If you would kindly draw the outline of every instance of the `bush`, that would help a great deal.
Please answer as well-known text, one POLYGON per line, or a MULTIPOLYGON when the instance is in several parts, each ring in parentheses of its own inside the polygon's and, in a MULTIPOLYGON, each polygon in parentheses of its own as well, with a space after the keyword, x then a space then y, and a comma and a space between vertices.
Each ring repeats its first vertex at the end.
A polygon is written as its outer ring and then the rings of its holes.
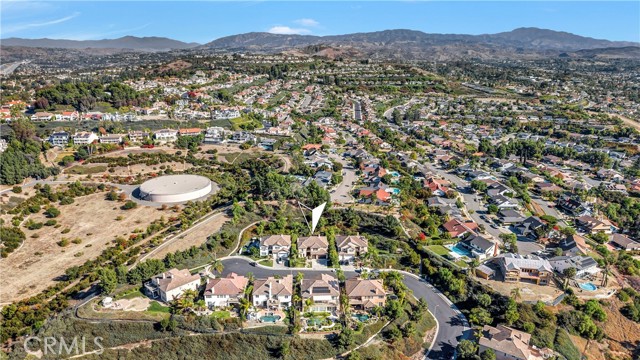
POLYGON ((22 192, 22 187, 20 186, 14 186, 12 189, 12 191, 17 194, 23 193, 22 192))
POLYGON ((60 211, 60 210, 52 206, 52 207, 47 208, 47 210, 43 213, 49 218, 54 218, 59 216, 61 212, 60 211))
POLYGON ((128 210, 133 209, 137 207, 137 203, 133 201, 129 200, 123 205, 122 205, 121 209, 124 210, 128 210))
POLYGON ((52 219, 48 220, 43 224, 46 226, 55 226, 57 223, 57 221, 52 219))

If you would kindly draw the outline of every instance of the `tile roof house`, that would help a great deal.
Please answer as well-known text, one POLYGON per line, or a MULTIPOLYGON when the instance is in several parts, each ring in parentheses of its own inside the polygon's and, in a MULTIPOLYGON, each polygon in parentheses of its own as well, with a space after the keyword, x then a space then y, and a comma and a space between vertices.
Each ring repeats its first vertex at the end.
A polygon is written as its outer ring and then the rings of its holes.
POLYGON ((312 276, 303 279, 301 283, 301 294, 304 302, 311 300, 307 311, 320 312, 331 312, 333 313, 338 310, 340 292, 338 279, 331 275, 325 274, 313 274, 312 276))
POLYGON ((204 300, 209 308, 222 307, 226 307, 233 303, 237 303, 244 295, 244 291, 248 283, 248 278, 239 275, 235 273, 231 273, 224 277, 220 277, 213 279, 208 279, 205 289, 204 296, 204 300))
POLYGON ((557 206, 562 210, 575 217, 587 215, 592 215, 592 213, 589 204, 581 201, 580 199, 570 196, 564 196, 557 200, 557 206))
POLYGON ((345 280, 345 292, 349 300, 350 305, 356 309, 365 310, 369 310, 377 306, 384 306, 386 302, 386 297, 387 293, 384 289, 382 281, 377 279, 372 280, 370 279, 361 279, 355 278, 345 280))
POLYGON ((200 284, 200 275, 191 275, 188 269, 179 270, 175 268, 158 275, 152 277, 150 281, 144 284, 144 288, 147 295, 153 298, 158 298, 165 303, 176 299, 182 295, 187 290, 196 290, 200 284))
POLYGON ((308 237, 300 237, 297 241, 298 252, 300 256, 309 259, 325 259, 328 254, 328 246, 329 244, 326 236, 310 236, 308 237))
POLYGON ((287 307, 291 305, 293 293, 293 275, 288 275, 281 278, 270 277, 266 279, 258 279, 254 281, 254 286, 252 294, 253 305, 257 307, 270 308, 278 308, 287 307))
POLYGON ((472 233, 478 228, 478 224, 470 220, 468 221, 463 221, 457 218, 455 218, 447 222, 442 225, 443 227, 449 234, 452 238, 456 238, 461 237, 467 234, 472 233))
POLYGON ((640 243, 634 240, 633 240, 626 236, 621 234, 613 234, 611 237, 610 244, 620 249, 627 251, 636 250, 640 250, 640 243))
POLYGON ((579 217, 575 219, 576 223, 579 227, 583 229, 587 232, 593 234, 600 232, 607 234, 611 234, 617 229, 610 221, 606 219, 600 220, 588 215, 584 215, 579 217))
POLYGON ((291 235, 268 235, 270 236, 261 237, 259 241, 260 241, 260 256, 264 256, 275 255, 273 256, 280 259, 287 258, 289 255, 291 244, 291 235))
POLYGON ((506 282, 517 282, 521 281, 534 283, 538 285, 547 285, 552 277, 553 269, 548 260, 546 260, 534 255, 522 255, 510 253, 507 253, 496 256, 495 260, 499 266, 506 282))
POLYGON ((551 357, 555 354, 551 349, 545 348, 541 349, 529 344, 531 339, 531 334, 524 332, 502 325, 495 327, 484 325, 482 332, 478 342, 479 346, 479 352, 482 353, 488 349, 492 349, 496 355, 496 360, 543 360, 551 357))
POLYGON ((367 238, 358 235, 342 236, 338 235, 340 236, 336 236, 336 245, 338 249, 338 255, 340 261, 351 262, 357 257, 361 256, 368 251, 368 242, 367 238))
POLYGON ((449 189, 450 183, 446 180, 434 178, 428 178, 423 181, 423 186, 431 190, 432 194, 438 196, 445 196, 449 189))
POLYGON ((573 234, 564 239, 559 245, 563 252, 562 254, 565 256, 586 255, 589 251, 590 247, 586 242, 585 238, 577 234, 573 234))

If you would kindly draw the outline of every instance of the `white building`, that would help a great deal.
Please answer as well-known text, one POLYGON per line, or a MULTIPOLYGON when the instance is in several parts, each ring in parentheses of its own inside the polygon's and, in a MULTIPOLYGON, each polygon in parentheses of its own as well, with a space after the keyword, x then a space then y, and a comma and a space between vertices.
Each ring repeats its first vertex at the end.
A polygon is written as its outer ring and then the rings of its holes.
POLYGON ((293 275, 288 275, 279 279, 272 277, 264 279, 255 280, 252 296, 253 300, 253 305, 257 307, 277 309, 290 306, 292 301, 293 291, 293 275))
POLYGON ((100 142, 100 143, 109 144, 120 144, 122 143, 125 136, 121 134, 112 134, 108 135, 105 135, 99 138, 100 142))
POLYGON ((69 134, 66 132, 55 132, 50 135, 49 140, 48 140, 51 145, 56 146, 65 147, 68 145, 69 139, 69 134))
POLYGON ((95 141, 99 139, 97 135, 95 133, 91 132, 81 132, 74 134, 73 139, 74 146, 75 145, 86 145, 91 144, 95 141))
POLYGON ((206 133, 204 139, 204 143, 207 144, 216 144, 224 142, 225 130, 221 127, 211 127, 207 128, 206 133))
POLYGON ((592 258, 588 256, 575 256, 571 257, 567 256, 560 256, 549 259, 549 262, 555 271, 562 274, 565 270, 572 267, 576 269, 576 278, 581 278, 588 275, 593 275, 598 273, 602 270, 598 266, 597 262, 592 258))
POLYGON ((154 133, 154 138, 159 141, 162 142, 173 142, 177 140, 177 136, 178 132, 177 130, 169 129, 163 129, 155 132, 154 133))
POLYGON ((260 256, 265 256, 274 255, 275 258, 280 259, 284 259, 288 258, 290 250, 291 244, 291 235, 271 235, 264 237, 260 238, 260 256))
POLYGON ((309 311, 318 312, 330 312, 335 313, 338 309, 340 292, 338 279, 328 274, 314 274, 316 275, 302 280, 301 287, 301 293, 303 301, 311 300, 310 302, 309 311))
POLYGON ((208 279, 204 294, 204 300, 209 308, 226 307, 234 303, 237 303, 244 295, 244 291, 248 283, 248 278, 239 275, 235 273, 230 273, 225 277, 221 277, 213 279, 208 279))
POLYGON ((147 295, 153 298, 158 298, 164 302, 168 302, 178 298, 187 290, 197 291, 197 289, 200 284, 200 275, 191 275, 188 269, 179 270, 175 268, 163 273, 152 277, 150 281, 144 284, 144 288, 147 295))

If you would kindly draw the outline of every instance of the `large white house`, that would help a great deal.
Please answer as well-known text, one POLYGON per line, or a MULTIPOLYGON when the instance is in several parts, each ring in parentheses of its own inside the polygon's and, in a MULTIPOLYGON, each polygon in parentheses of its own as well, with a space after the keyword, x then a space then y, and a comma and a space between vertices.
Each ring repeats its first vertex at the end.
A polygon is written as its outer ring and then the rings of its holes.
POLYGON ((177 130, 169 129, 162 129, 154 132, 154 137, 157 141, 162 142, 173 142, 177 140, 178 131, 177 130))
POLYGON ((598 266, 597 262, 592 258, 588 256, 559 256, 549 259, 549 262, 555 271, 562 274, 565 270, 572 267, 576 269, 576 278, 581 278, 588 275, 593 275, 598 273, 602 270, 598 266))
POLYGON ((290 250, 291 244, 291 235, 271 235, 264 237, 260 238, 260 256, 267 256, 272 255, 278 259, 284 259, 288 258, 290 250))
POLYGON ((248 278, 239 275, 235 273, 230 273, 225 277, 221 277, 213 279, 209 279, 206 285, 204 296, 204 300, 209 308, 221 307, 225 307, 238 302, 244 295, 244 290, 248 283, 248 278))
POLYGON ((50 136, 48 140, 51 145, 54 146, 66 147, 68 145, 69 139, 69 134, 66 132, 55 132, 50 135, 50 136))
POLYGON ((148 296, 152 298, 158 298, 165 303, 179 298, 186 290, 192 290, 196 291, 200 283, 200 275, 191 275, 188 269, 179 270, 175 268, 158 275, 152 277, 150 281, 144 284, 144 289, 148 296))
POLYGON ((270 277, 266 279, 261 279, 255 280, 252 296, 253 300, 253 305, 257 307, 268 308, 281 308, 290 306, 292 301, 293 291, 293 275, 288 275, 281 278, 270 277))
POLYGON ((95 141, 99 139, 97 135, 95 133, 91 132, 79 132, 75 134, 74 133, 73 140, 74 145, 86 145, 91 144, 95 141))

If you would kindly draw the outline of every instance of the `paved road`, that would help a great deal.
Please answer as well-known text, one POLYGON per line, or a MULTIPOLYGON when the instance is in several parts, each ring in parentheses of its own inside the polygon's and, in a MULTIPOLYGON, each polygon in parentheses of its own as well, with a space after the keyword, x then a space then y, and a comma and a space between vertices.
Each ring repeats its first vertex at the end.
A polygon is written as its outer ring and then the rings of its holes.
POLYGON ((329 154, 329 157, 334 161, 341 163, 343 166, 343 179, 341 183, 335 189, 330 192, 330 197, 332 202, 341 204, 350 203, 354 201, 351 192, 353 185, 357 179, 356 170, 345 160, 339 155, 335 154, 329 154))
MULTIPOLYGON (((417 298, 424 298, 429 306, 429 310, 433 313, 437 320, 439 325, 439 329, 433 347, 426 358, 433 359, 451 359, 454 354, 455 348, 460 340, 471 338, 472 332, 465 318, 447 298, 425 281, 410 275, 404 275, 404 282, 417 298)), ((266 268, 259 266, 252 267, 249 263, 249 261, 243 258, 229 258, 222 260, 224 267, 223 275, 233 272, 240 274, 245 274, 251 271, 255 277, 260 278, 277 275, 285 275, 289 274, 294 275, 301 271, 305 276, 315 273, 330 273, 329 271, 315 270, 308 269, 302 270, 296 270, 292 269, 282 270, 266 268)), ((358 275, 354 272, 346 271, 345 276, 352 277, 358 275)))

